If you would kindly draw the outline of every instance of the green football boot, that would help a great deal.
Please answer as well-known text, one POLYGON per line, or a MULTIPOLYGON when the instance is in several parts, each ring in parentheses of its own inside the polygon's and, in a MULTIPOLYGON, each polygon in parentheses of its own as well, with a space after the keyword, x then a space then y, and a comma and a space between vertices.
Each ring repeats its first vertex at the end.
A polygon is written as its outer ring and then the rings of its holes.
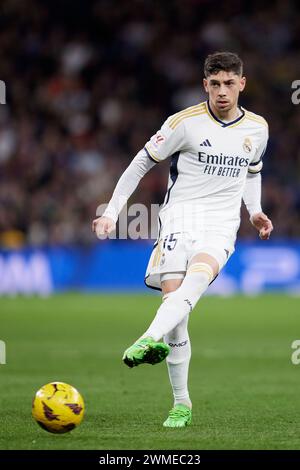
POLYGON ((162 342, 158 342, 154 341, 151 337, 147 337, 138 340, 131 346, 127 349, 125 351, 122 359, 127 366, 131 368, 140 364, 144 363, 148 363, 153 365, 158 363, 164 360, 168 355, 170 351, 170 347, 166 344, 162 342))
POLYGON ((183 404, 177 404, 170 410, 169 415, 167 419, 163 424, 164 427, 176 428, 177 427, 185 427, 191 424, 192 418, 192 410, 187 406, 183 404))

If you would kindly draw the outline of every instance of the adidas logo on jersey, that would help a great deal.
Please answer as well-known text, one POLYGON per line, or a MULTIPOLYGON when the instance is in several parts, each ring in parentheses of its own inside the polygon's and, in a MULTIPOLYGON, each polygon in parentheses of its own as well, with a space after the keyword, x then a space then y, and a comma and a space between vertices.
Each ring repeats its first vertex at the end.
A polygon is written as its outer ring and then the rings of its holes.
POLYGON ((207 146, 211 147, 211 144, 207 138, 206 140, 201 143, 200 146, 207 146))

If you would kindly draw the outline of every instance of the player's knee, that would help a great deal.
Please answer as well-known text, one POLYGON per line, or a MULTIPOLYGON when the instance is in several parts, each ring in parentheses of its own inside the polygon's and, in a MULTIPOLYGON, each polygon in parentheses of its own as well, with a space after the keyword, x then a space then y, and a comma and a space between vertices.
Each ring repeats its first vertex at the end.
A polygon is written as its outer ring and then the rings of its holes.
POLYGON ((194 263, 188 268, 184 282, 184 289, 186 293, 186 297, 185 301, 189 306, 191 311, 195 306, 198 301, 202 295, 206 290, 211 282, 214 278, 214 271, 210 265, 202 262, 197 262, 199 263, 194 263))
POLYGON ((214 277, 214 271, 210 265, 202 262, 197 263, 193 263, 188 269, 185 277, 180 287, 173 292, 166 293, 163 298, 164 301, 168 300, 168 304, 173 304, 175 308, 186 309, 188 314, 191 312, 202 295, 214 277))
POLYGON ((213 274, 215 277, 218 273, 220 269, 220 259, 224 257, 224 253, 214 250, 214 255, 216 256, 213 256, 207 253, 201 253, 197 255, 194 256, 191 260, 189 264, 189 267, 198 264, 207 266, 213 270, 213 274))
POLYGON ((208 285, 214 278, 215 274, 213 267, 209 264, 204 262, 197 262, 190 265, 187 271, 186 276, 193 276, 193 278, 199 282, 199 284, 205 283, 207 281, 208 285))

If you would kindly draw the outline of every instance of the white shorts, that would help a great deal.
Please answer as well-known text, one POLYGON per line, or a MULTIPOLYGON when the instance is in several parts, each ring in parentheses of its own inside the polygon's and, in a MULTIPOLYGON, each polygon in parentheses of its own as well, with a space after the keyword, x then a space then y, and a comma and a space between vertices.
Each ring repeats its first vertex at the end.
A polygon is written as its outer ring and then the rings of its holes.
POLYGON ((157 241, 154 245, 152 253, 150 257, 145 276, 145 284, 151 288, 161 290, 161 281, 166 279, 175 278, 179 279, 184 277, 189 263, 196 254, 205 253, 214 257, 217 261, 219 265, 219 271, 222 269, 234 251, 235 235, 230 236, 221 232, 207 231, 203 231, 195 239, 187 233, 178 232, 167 235, 157 241), (171 276, 172 272, 175 275, 171 276))

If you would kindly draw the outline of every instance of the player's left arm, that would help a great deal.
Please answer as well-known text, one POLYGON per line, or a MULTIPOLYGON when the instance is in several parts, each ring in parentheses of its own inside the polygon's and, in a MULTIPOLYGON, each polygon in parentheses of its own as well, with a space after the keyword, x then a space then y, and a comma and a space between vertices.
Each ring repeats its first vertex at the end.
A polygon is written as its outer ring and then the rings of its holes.
POLYGON ((249 213, 251 223, 259 231, 259 237, 263 240, 268 240, 273 229, 273 223, 263 211, 261 205, 261 170, 263 165, 262 158, 266 149, 268 138, 268 129, 266 128, 263 133, 262 140, 252 161, 249 166, 246 182, 243 195, 243 200, 249 213))

